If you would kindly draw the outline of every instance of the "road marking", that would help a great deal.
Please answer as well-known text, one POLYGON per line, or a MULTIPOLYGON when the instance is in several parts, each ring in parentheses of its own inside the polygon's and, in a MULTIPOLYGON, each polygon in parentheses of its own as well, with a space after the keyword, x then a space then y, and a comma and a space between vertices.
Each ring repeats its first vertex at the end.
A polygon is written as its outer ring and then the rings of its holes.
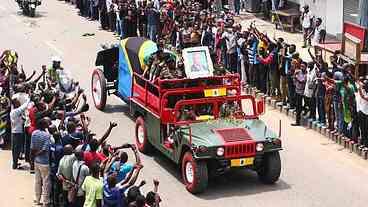
POLYGON ((55 46, 52 42, 48 41, 45 41, 45 44, 48 46, 57 53, 59 54, 57 55, 63 55, 63 52, 55 46))

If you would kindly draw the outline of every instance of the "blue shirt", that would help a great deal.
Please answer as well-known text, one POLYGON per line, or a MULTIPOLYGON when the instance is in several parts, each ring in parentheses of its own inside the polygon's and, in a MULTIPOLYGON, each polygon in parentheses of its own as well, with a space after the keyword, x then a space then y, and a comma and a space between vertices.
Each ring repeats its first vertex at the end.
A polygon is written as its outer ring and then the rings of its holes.
POLYGON ((35 130, 32 134, 31 139, 31 147, 30 145, 31 150, 35 150, 42 151, 42 153, 36 156, 34 160, 34 162, 39 164, 48 165, 49 163, 49 156, 50 146, 51 144, 50 139, 51 135, 48 132, 39 130, 35 130))
POLYGON ((124 202, 124 194, 126 190, 125 188, 113 187, 115 188, 109 188, 108 181, 107 183, 107 178, 106 176, 103 180, 103 207, 124 207, 126 206, 124 202))
POLYGON ((50 145, 50 157, 51 163, 50 161, 51 169, 51 173, 55 175, 57 172, 59 165, 60 161, 64 154, 63 149, 63 145, 59 143, 55 143, 50 145))
POLYGON ((289 72, 289 68, 290 70, 291 64, 292 54, 289 54, 285 56, 285 74, 288 74, 289 72))
POLYGON ((257 58, 257 51, 258 45, 258 41, 257 39, 253 41, 251 46, 252 47, 248 48, 248 53, 249 63, 253 65, 259 64, 259 62, 257 58))
POLYGON ((74 147, 78 146, 83 138, 83 134, 82 133, 74 132, 70 134, 69 133, 67 134, 63 137, 62 138, 62 142, 63 146, 68 145, 68 144, 73 146, 74 147))
MULTIPOLYGON (((120 165, 120 169, 117 176, 117 182, 120 182, 125 179, 126 175, 132 171, 133 169, 133 165, 128 163, 125 163, 120 165)), ((118 162, 114 162, 112 166, 111 165, 111 170, 114 171, 116 171, 116 169, 118 162)))

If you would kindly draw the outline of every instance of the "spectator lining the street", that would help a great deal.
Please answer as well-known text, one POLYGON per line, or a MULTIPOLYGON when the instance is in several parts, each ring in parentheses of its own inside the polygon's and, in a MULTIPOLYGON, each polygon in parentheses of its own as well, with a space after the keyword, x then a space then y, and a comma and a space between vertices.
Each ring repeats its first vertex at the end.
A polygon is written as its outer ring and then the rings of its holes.
POLYGON ((50 188, 49 175, 50 171, 49 162, 50 137, 50 134, 46 131, 50 124, 50 120, 47 118, 41 118, 37 123, 37 129, 32 133, 31 142, 31 154, 34 161, 35 171, 35 201, 34 199, 35 204, 47 206, 50 202, 49 196, 50 194, 50 188))

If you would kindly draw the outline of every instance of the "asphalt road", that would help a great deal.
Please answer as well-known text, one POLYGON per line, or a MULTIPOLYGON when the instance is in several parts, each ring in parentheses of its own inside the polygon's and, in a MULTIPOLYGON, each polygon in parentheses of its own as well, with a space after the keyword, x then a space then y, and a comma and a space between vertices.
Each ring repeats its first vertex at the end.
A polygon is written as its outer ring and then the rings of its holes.
MULTIPOLYGON (((275 111, 270 110, 262 117, 273 130, 278 131, 278 120, 282 120, 283 133, 282 137, 284 149, 281 153, 282 163, 282 173, 281 178, 277 184, 270 186, 259 183, 254 173, 240 170, 226 175, 210 182, 208 190, 203 194, 195 196, 188 193, 181 182, 178 168, 169 161, 156 153, 152 156, 143 156, 144 169, 141 177, 147 180, 149 184, 153 178, 157 178, 161 181, 160 190, 163 200, 162 206, 192 207, 225 206, 238 207, 242 206, 267 207, 289 206, 294 207, 364 207, 368 201, 368 163, 329 141, 313 131, 298 127, 290 127, 291 119, 275 111)), ((97 22, 91 22, 77 15, 77 11, 72 6, 56 0, 43 1, 43 5, 37 8, 37 16, 33 18, 23 17, 13 0, 1 0, 0 5, 0 44, 1 50, 9 48, 15 49, 20 55, 20 62, 26 71, 40 70, 42 64, 50 64, 51 56, 58 55, 62 57, 64 67, 69 70, 86 90, 91 104, 90 87, 90 79, 96 54, 100 43, 111 42, 116 42, 111 33, 99 30, 97 22), (83 33, 95 33, 90 37, 83 37, 83 33)), ((33 177, 26 172, 10 170, 10 151, 1 151, 0 156, 0 206, 27 207, 32 205, 33 195, 33 177)), ((115 121, 120 125, 113 131, 109 141, 113 144, 121 144, 127 142, 133 142, 134 121, 126 115, 127 108, 121 101, 114 97, 109 97, 106 112, 101 112, 92 107, 89 115, 93 119, 92 128, 98 135, 102 135, 110 121, 115 121)), ((147 185, 143 190, 149 190, 153 185, 147 185)))

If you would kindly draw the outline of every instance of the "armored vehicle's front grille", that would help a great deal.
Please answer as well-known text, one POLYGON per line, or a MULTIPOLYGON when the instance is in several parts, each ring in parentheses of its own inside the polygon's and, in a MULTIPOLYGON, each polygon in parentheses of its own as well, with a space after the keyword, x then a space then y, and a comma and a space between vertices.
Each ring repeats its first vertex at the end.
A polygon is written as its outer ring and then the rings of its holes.
POLYGON ((214 131, 217 133, 222 137, 225 142, 235 142, 249 140, 253 139, 251 137, 246 130, 247 129, 241 128, 227 128, 223 129, 215 129, 214 131))
POLYGON ((256 142, 254 141, 244 141, 246 142, 242 142, 234 144, 225 145, 225 158, 237 158, 254 156, 256 153, 256 142))
POLYGON ((224 140, 225 144, 225 158, 237 158, 254 156, 256 153, 256 143, 249 134, 246 129, 242 128, 225 128, 223 129, 215 129, 214 131, 224 140))

